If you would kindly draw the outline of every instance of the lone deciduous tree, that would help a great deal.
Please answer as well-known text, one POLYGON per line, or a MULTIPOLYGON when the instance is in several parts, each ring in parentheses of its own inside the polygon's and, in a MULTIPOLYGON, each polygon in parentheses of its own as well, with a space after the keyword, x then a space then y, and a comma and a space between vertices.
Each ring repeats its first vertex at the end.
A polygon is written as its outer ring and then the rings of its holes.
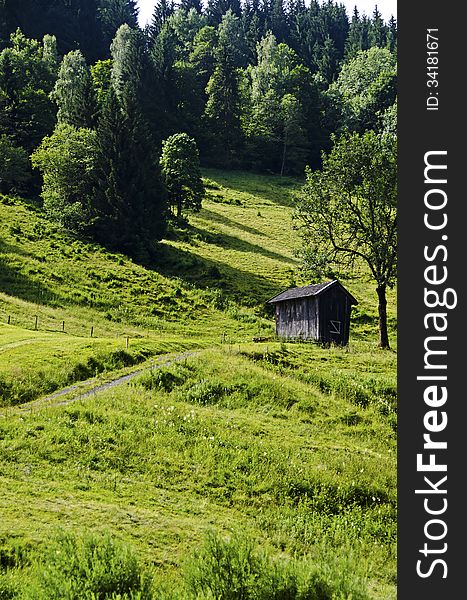
POLYGON ((191 138, 185 133, 176 133, 163 142, 161 159, 160 160, 162 176, 168 193, 168 201, 170 206, 175 208, 177 218, 181 218, 184 209, 200 210, 205 191, 201 176, 198 151, 195 140, 191 138))
POLYGON ((88 231, 95 214, 93 206, 95 192, 96 136, 94 131, 84 128, 79 129, 63 122, 57 126, 52 134, 44 138, 41 144, 31 156, 33 166, 39 169, 43 178, 43 186, 41 195, 44 202, 44 209, 48 216, 64 228, 78 233, 88 231))
POLYGON ((380 339, 378 344, 383 348, 390 349, 387 326, 386 297, 387 287, 391 287, 396 280, 397 246, 396 209, 397 185, 396 138, 388 135, 380 136, 371 130, 361 135, 356 133, 346 134, 335 140, 331 152, 323 157, 323 171, 307 171, 307 177, 295 215, 304 242, 303 255, 306 267, 317 275, 333 265, 350 266, 357 260, 363 261, 369 269, 377 285, 380 339))

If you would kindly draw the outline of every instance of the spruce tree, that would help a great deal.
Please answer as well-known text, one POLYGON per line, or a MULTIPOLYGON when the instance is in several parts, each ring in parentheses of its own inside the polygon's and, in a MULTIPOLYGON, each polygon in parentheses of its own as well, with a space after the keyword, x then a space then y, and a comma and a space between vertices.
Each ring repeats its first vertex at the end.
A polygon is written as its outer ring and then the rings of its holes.
POLYGON ((319 73, 321 74, 325 81, 329 84, 332 82, 338 70, 338 52, 333 41, 330 36, 327 36, 323 45, 317 46, 314 61, 319 73))
POLYGON ((155 138, 159 142, 178 129, 177 118, 175 109, 177 102, 179 91, 177 87, 177 76, 175 66, 177 59, 177 39, 172 27, 167 22, 162 28, 150 52, 151 62, 154 73, 154 93, 151 94, 154 112, 150 120, 155 138))
POLYGON ((375 7, 372 17, 369 30, 369 40, 370 46, 384 47, 386 45, 387 35, 387 28, 385 24, 381 14, 379 10, 375 7))
POLYGON ((108 50, 113 39, 119 27, 124 24, 134 28, 138 28, 138 8, 135 0, 99 0, 100 4, 98 11, 100 20, 102 27, 102 33, 105 46, 108 50))
POLYGON ((293 18, 299 15, 304 13, 306 11, 306 7, 305 0, 289 0, 287 3, 287 13, 290 18, 293 18))
POLYGON ((397 21, 392 15, 388 23, 387 30, 387 40, 386 45, 391 52, 396 54, 397 48, 397 21))
POLYGON ((144 46, 141 40, 141 32, 133 30, 127 25, 121 25, 112 44, 112 85, 107 95, 99 122, 97 133, 99 153, 99 190, 97 201, 99 218, 96 224, 96 235, 99 240, 143 260, 147 260, 155 241, 161 239, 165 231, 166 216, 165 193, 161 182, 160 169, 156 159, 156 150, 144 112, 142 101, 145 91, 144 67, 145 63, 144 46))
POLYGON ((203 12, 203 8, 202 1, 200 0, 180 0, 179 4, 178 5, 179 8, 186 13, 188 13, 192 8, 196 10, 196 12, 200 14, 203 12))
POLYGON ((78 33, 77 42, 78 47, 84 55, 90 65, 107 55, 109 49, 105 46, 105 41, 103 37, 101 22, 99 18, 99 0, 79 0, 76 4, 76 21, 78 33))
POLYGON ((223 18, 219 30, 219 39, 215 54, 215 67, 206 89, 208 97, 205 112, 212 136, 214 155, 218 161, 227 165, 238 161, 242 138, 240 118, 241 110, 241 101, 239 85, 239 68, 244 56, 240 44, 241 37, 240 20, 229 10, 223 18))
POLYGON ((330 0, 322 5, 321 14, 321 19, 323 31, 322 38, 323 44, 328 37, 331 38, 337 53, 337 60, 341 60, 344 55, 345 43, 348 35, 349 27, 348 19, 345 7, 330 0))
POLYGON ((357 7, 355 6, 350 25, 348 34, 345 45, 345 54, 347 58, 354 57, 360 50, 364 49, 362 46, 362 25, 357 7))
POLYGON ((287 42, 289 38, 289 34, 288 19, 284 5, 284 0, 271 0, 270 15, 270 20, 269 25, 276 38, 280 42, 287 42))
POLYGON ((203 89, 205 88, 213 72, 215 63, 215 49, 217 45, 218 37, 217 30, 212 26, 207 25, 197 32, 193 44, 193 49, 189 57, 189 61, 195 69, 197 77, 203 84, 203 89))
POLYGON ((256 46, 259 41, 265 34, 265 23, 263 14, 260 7, 259 0, 247 0, 244 6, 242 21, 242 28, 244 33, 245 45, 249 64, 254 62, 256 55, 256 46))
POLYGON ((160 91, 164 84, 165 73, 157 73, 153 62, 150 58, 143 34, 140 29, 130 27, 126 23, 119 28, 111 45, 112 60, 111 83, 124 110, 132 111, 132 106, 137 106, 145 123, 151 133, 154 144, 159 145, 162 139, 161 134, 162 124, 160 123, 161 117, 162 102, 160 98, 160 91))
POLYGON ((240 0, 207 0, 207 5, 206 12, 209 18, 211 24, 218 25, 222 20, 229 10, 236 16, 240 18, 242 11, 240 0))
POLYGON ((371 22, 369 18, 364 14, 361 19, 361 50, 367 50, 371 47, 370 40, 370 26, 371 22))
POLYGON ((155 4, 148 30, 149 40, 150 45, 153 46, 157 37, 161 32, 162 28, 174 11, 174 4, 172 0, 157 0, 156 4, 155 4))
POLYGON ((165 195, 160 178, 160 171, 155 159, 155 154, 142 119, 137 110, 124 111, 112 87, 107 94, 99 121, 97 132, 98 154, 98 177, 99 183, 95 207, 97 215, 94 231, 97 240, 104 244, 127 253, 139 259, 147 260, 154 242, 161 239, 165 231, 166 216, 165 195))
POLYGON ((97 132, 97 174, 98 189, 94 199, 94 209, 96 217, 93 228, 94 237, 105 245, 122 250, 127 249, 132 232, 127 231, 132 226, 131 219, 131 208, 125 194, 126 161, 127 147, 126 139, 127 131, 123 115, 114 90, 111 87, 105 97, 104 105, 100 114, 97 132))

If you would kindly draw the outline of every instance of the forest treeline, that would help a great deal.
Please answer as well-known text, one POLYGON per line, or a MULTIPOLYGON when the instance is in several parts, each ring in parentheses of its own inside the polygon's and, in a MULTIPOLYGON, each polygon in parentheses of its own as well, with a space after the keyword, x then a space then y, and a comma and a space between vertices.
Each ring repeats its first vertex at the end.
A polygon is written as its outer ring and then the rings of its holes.
MULTIPOLYGON (((142 252, 148 241, 163 237, 170 203, 174 204, 179 217, 184 208, 180 199, 169 200, 174 189, 183 189, 183 177, 178 188, 169 181, 188 150, 206 166, 302 175, 305 167, 320 168, 322 153, 331 149, 333 136, 348 130, 356 132, 396 130, 396 49, 397 25, 393 18, 386 24, 376 6, 371 18, 357 12, 349 16, 343 6, 333 1, 306 3, 302 0, 210 0, 203 4, 198 0, 158 0, 151 20, 143 30, 138 25, 138 12, 135 0, 0 0, 0 192, 42 193, 47 212, 67 228, 92 234, 97 240, 130 252, 142 252), (161 157, 164 145, 171 158, 161 157)), ((186 176, 198 191, 190 206, 199 207, 199 175, 196 164, 191 164, 186 176)), ((189 195, 185 194, 187 208, 190 204, 189 195)))

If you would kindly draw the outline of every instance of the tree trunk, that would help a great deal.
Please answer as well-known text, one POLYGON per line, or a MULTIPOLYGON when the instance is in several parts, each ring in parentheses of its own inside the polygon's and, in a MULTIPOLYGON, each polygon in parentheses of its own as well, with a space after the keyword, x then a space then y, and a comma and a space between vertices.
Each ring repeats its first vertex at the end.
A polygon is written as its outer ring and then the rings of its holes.
POLYGON ((182 201, 183 200, 179 199, 177 201, 177 215, 176 215, 178 219, 181 219, 182 215, 182 201))
POLYGON ((378 303, 379 323, 379 327, 380 337, 379 346, 384 349, 390 349, 388 334, 387 323, 387 314, 386 285, 384 284, 377 287, 378 303))
POLYGON ((281 169, 280 174, 282 178, 284 172, 286 159, 287 143, 287 135, 286 133, 284 140, 283 150, 282 157, 281 169))

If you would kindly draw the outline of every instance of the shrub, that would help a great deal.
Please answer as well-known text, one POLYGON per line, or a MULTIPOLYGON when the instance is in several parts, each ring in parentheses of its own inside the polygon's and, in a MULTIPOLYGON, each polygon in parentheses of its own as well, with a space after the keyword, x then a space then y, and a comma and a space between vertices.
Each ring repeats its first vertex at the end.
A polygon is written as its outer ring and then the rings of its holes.
POLYGON ((17 587, 14 583, 8 576, 4 576, 0 574, 0 600, 12 600, 17 597, 17 591, 18 593, 17 587))
POLYGON ((13 384, 5 380, 5 376, 1 375, 0 376, 0 399, 5 400, 3 401, 10 399, 12 392, 13 384))
POLYGON ((199 552, 185 563, 184 577, 189 592, 195 599, 240 600, 349 600, 367 600, 368 597, 361 584, 349 572, 341 572, 331 566, 321 566, 315 565, 306 560, 278 560, 271 557, 266 551, 256 548, 251 540, 241 535, 235 534, 229 539, 225 540, 211 531, 207 536, 204 545, 199 552))
POLYGON ((4 193, 8 193, 12 191, 23 190, 25 185, 31 177, 31 170, 27 154, 25 150, 12 144, 12 143, 6 135, 0 135, 0 192, 4 193))
POLYGON ((202 179, 205 189, 212 189, 219 190, 221 189, 220 185, 216 183, 216 182, 208 178, 202 178, 202 179))
POLYGON ((160 369, 156 370, 152 369, 148 372, 143 374, 137 379, 136 384, 142 386, 148 390, 161 390, 170 393, 175 387, 184 383, 188 373, 177 365, 170 369, 160 369))
POLYGON ((112 599, 127 600, 150 600, 152 596, 150 575, 141 568, 138 560, 129 547, 109 536, 100 536, 88 534, 81 537, 65 534, 52 544, 41 563, 36 566, 40 593, 39 598, 50 600, 108 600, 112 599))
POLYGON ((28 548, 21 545, 13 544, 3 544, 0 548, 0 571, 11 569, 24 566, 28 560, 28 548))
POLYGON ((253 587, 258 575, 263 569, 263 558, 254 552, 253 546, 249 540, 234 537, 230 540, 224 540, 219 536, 211 532, 207 535, 204 546, 199 554, 186 564, 185 571, 186 582, 190 591, 194 596, 199 595, 204 598, 210 593, 213 598, 222 598, 222 600, 239 600, 250 597, 249 590, 253 587))
POLYGON ((224 395, 230 391, 222 382, 215 380, 203 380, 196 383, 184 394, 184 401, 207 405, 216 404, 224 395))

